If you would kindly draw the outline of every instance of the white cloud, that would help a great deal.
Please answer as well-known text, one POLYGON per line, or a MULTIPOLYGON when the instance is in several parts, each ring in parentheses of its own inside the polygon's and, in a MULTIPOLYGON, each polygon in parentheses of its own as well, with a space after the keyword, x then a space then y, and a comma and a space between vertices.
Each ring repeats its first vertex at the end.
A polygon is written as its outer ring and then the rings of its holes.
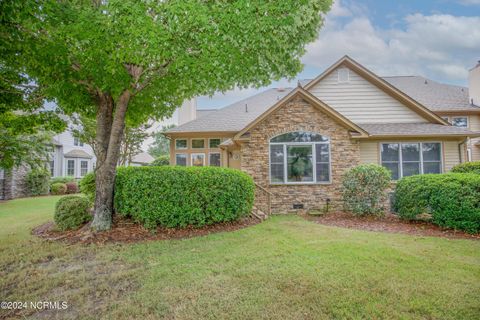
MULTIPOLYGON (((382 29, 374 26, 366 14, 355 14, 352 19, 338 19, 338 13, 327 15, 325 26, 320 32, 318 40, 308 46, 306 55, 303 59, 306 66, 310 65, 321 68, 326 68, 330 64, 346 54, 357 60, 377 73, 381 75, 420 74, 441 81, 465 84, 468 70, 473 65, 480 54, 480 17, 464 17, 436 14, 432 15, 412 14, 403 18, 402 28, 396 27, 392 29, 382 29)), ((350 8, 336 8, 336 12, 347 12, 350 8)))
POLYGON ((480 0, 460 0, 460 4, 468 6, 471 5, 480 5, 480 0))

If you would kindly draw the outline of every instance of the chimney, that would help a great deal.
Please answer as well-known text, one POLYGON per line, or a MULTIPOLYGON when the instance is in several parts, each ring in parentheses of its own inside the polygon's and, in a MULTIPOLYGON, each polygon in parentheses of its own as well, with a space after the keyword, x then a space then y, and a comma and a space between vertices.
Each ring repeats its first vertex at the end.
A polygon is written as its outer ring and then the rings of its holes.
POLYGON ((474 105, 479 106, 480 106, 480 61, 478 61, 477 65, 469 71, 469 102, 474 105))
POLYGON ((178 126, 196 119, 197 102, 195 98, 189 100, 185 100, 182 105, 178 110, 178 126))

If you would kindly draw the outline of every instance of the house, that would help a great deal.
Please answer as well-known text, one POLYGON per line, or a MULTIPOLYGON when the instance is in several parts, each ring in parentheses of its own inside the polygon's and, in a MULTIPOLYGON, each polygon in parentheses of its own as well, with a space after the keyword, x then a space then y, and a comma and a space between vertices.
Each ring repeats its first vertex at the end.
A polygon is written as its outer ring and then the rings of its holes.
POLYGON ((479 142, 480 132, 480 64, 470 71, 470 89, 442 84, 420 77, 380 77, 346 55, 313 80, 299 82, 297 88, 270 89, 169 130, 167 134, 171 141, 171 164, 187 166, 221 166, 239 169, 251 175, 257 186, 256 206, 278 213, 294 211, 300 209, 319 209, 329 204, 334 208, 341 208, 341 178, 347 170, 359 164, 372 163, 382 165, 391 171, 393 180, 415 174, 448 172, 455 165, 468 160, 480 160, 479 142))

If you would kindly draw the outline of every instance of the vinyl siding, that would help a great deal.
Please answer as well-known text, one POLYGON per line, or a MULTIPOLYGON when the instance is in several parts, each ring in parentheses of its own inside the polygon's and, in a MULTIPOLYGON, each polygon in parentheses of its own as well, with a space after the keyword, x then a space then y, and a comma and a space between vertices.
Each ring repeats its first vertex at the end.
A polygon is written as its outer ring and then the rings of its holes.
POLYGON ((338 69, 336 69, 309 90, 314 95, 354 122, 361 123, 411 123, 428 122, 427 120, 380 89, 351 70, 349 70, 349 81, 344 83, 338 83, 338 69))
MULTIPOLYGON (((480 138, 475 138, 470 140, 470 147, 472 151, 471 150, 472 161, 480 161, 480 147, 475 145, 476 142, 477 144, 480 140, 480 138)), ((470 115, 469 118, 469 129, 473 131, 480 131, 480 115, 474 114, 476 115, 470 115)))
POLYGON ((446 172, 451 171, 452 167, 460 163, 459 146, 458 148, 459 142, 457 141, 446 141, 443 143, 444 155, 444 168, 446 172))
POLYGON ((379 153, 378 142, 374 141, 360 141, 360 163, 363 164, 373 163, 374 164, 379 164, 379 153))

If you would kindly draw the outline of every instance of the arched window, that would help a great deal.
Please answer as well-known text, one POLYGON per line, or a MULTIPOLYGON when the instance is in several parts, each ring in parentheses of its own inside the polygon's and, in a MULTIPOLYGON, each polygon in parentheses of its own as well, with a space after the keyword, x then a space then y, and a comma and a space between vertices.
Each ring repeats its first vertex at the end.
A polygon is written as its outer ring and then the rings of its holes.
POLYGON ((313 132, 297 131, 279 135, 270 140, 270 180, 272 184, 287 184, 326 183, 330 183, 330 142, 329 138, 313 132))

